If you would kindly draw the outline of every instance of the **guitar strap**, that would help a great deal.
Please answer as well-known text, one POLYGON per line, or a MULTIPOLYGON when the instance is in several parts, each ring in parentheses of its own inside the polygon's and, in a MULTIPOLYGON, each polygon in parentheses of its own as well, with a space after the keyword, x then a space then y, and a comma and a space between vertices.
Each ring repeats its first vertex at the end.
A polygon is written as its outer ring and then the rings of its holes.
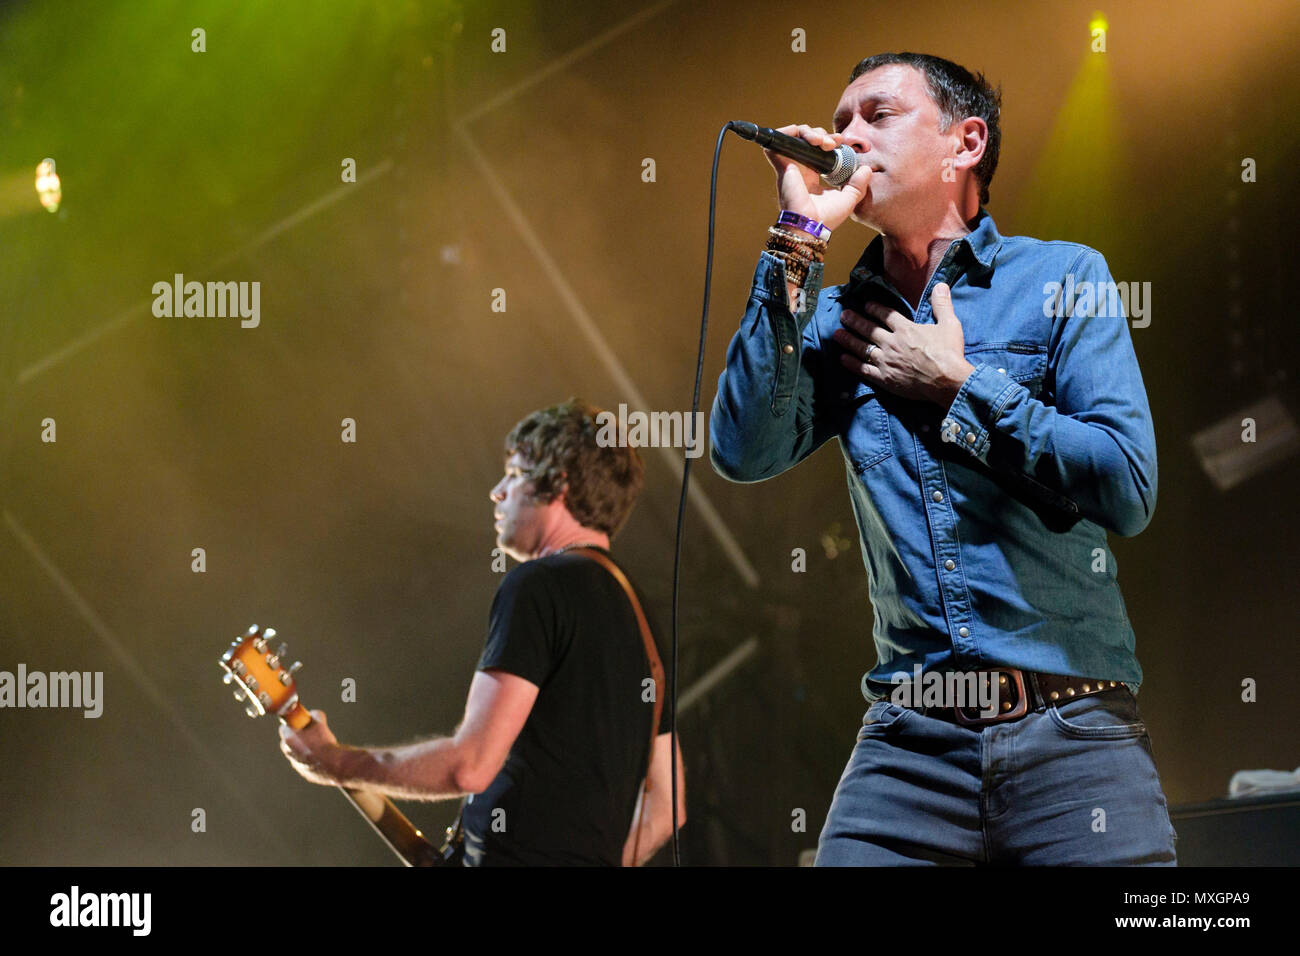
MULTIPOLYGON (((640 803, 641 809, 637 825, 633 848, 633 866, 636 862, 644 818, 646 796, 650 789, 650 770, 653 765, 654 747, 662 714, 663 695, 666 689, 665 671, 646 617, 634 589, 621 569, 604 552, 591 548, 580 548, 573 551, 587 556, 603 566, 623 588, 634 610, 655 687, 650 743, 650 751, 640 803)), ((447 828, 446 841, 439 854, 451 865, 458 865, 464 850, 463 815, 466 801, 462 801, 461 812, 453 826, 447 828)))
MULTIPOLYGON (((578 548, 574 552, 584 554, 603 566, 614 577, 624 590, 633 608, 641 635, 655 688, 650 744, 650 753, 640 803, 641 811, 638 819, 633 849, 633 865, 636 865, 646 805, 646 798, 651 786, 650 770, 653 765, 655 739, 658 735, 666 682, 664 669, 646 617, 634 589, 621 569, 604 552, 591 548, 578 548)), ((670 755, 670 759, 675 759, 675 755, 670 755)))

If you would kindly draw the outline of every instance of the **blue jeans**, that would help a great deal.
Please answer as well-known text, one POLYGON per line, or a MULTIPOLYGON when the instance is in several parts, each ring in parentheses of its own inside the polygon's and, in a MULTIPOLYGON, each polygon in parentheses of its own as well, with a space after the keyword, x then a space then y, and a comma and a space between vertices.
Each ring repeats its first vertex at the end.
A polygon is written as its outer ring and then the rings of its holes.
POLYGON ((938 865, 1176 865, 1174 830, 1154 762, 1151 744, 1133 694, 1124 688, 1048 705, 1019 719, 975 727, 954 724, 881 700, 871 704, 822 829, 816 861, 817 866, 938 865))

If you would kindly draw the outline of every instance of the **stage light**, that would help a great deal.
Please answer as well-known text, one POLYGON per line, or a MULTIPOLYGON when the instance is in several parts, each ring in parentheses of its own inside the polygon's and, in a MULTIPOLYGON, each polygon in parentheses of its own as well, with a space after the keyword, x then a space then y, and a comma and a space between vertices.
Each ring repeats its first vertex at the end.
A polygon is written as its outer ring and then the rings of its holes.
POLYGON ((1019 207, 1014 218, 1017 233, 1049 239, 1067 238, 1115 255, 1116 239, 1123 239, 1124 232, 1134 228, 1121 188, 1132 175, 1125 167, 1126 149, 1117 117, 1120 113, 1112 87, 1112 66, 1110 57, 1091 52, 1084 53, 1056 116, 1050 135, 1042 143, 1039 155, 1019 190, 1019 207))
POLYGON ((37 166, 36 173, 35 187, 42 206, 52 213, 56 213, 61 203, 61 184, 60 179, 55 170, 55 161, 50 158, 46 158, 37 166))
POLYGON ((1193 436, 1192 444, 1203 468, 1219 491, 1226 491, 1273 464, 1291 456, 1300 448, 1300 430, 1286 407, 1275 396, 1269 396, 1228 416, 1193 436))

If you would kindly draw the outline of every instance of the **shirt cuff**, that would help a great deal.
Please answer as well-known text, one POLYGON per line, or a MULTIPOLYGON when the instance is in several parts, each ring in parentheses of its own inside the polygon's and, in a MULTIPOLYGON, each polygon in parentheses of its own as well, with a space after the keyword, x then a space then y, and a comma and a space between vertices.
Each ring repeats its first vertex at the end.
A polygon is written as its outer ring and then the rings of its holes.
POLYGON ((824 271, 824 263, 811 263, 802 287, 803 300, 797 313, 790 310, 788 288, 784 262, 780 257, 769 251, 764 251, 757 266, 751 291, 751 295, 792 315, 796 323, 797 330, 801 333, 814 313, 820 292, 824 271))
POLYGON ((978 364, 960 387, 940 425, 940 436, 943 440, 957 445, 984 462, 990 442, 990 429, 1007 403, 1024 387, 988 365, 978 364))

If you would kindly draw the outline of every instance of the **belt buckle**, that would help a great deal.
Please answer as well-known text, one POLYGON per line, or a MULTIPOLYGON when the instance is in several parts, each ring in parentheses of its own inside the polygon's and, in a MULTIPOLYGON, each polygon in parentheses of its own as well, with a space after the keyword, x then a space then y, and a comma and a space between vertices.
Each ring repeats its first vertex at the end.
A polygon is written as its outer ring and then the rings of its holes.
POLYGON ((1013 678, 1018 697, 1016 705, 1009 711, 1005 713, 999 713, 991 717, 979 717, 971 718, 964 714, 962 708, 954 705, 953 710, 958 723, 967 726, 980 726, 993 723, 1016 719, 1028 713, 1028 700, 1023 673, 1019 668, 993 668, 988 671, 991 680, 993 675, 1006 673, 1013 678))

